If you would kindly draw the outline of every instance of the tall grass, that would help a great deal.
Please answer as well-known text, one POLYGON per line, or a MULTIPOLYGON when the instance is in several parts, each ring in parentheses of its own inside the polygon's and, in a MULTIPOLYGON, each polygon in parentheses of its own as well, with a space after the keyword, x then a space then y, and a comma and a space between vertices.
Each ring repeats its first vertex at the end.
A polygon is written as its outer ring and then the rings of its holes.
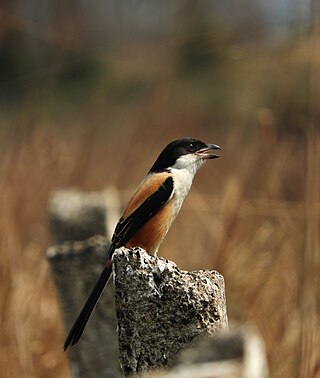
MULTIPOLYGON (((319 218, 319 174, 315 163, 319 153, 319 135, 314 131, 306 140, 299 153, 294 142, 284 140, 277 143, 271 154, 265 154, 265 141, 257 136, 238 144, 242 136, 223 137, 224 155, 219 161, 209 162, 199 174, 183 209, 161 250, 161 254, 177 262, 182 268, 191 269, 207 268, 219 270, 225 277, 230 321, 253 322, 265 339, 272 377, 317 376, 320 362, 316 349, 319 344, 319 318, 317 312, 318 290, 316 286, 319 263, 315 250, 318 246, 319 218), (302 182, 306 184, 306 197, 302 186, 301 200, 289 201, 283 195, 284 188, 302 182), (305 169, 290 177, 291 171, 297 167, 297 159, 302 159, 305 169)), ((62 351, 63 335, 56 295, 44 253, 50 242, 46 219, 46 206, 51 190, 60 185, 77 185, 87 188, 98 188, 113 181, 118 185, 122 178, 114 172, 120 169, 100 142, 100 136, 67 132, 63 135, 49 128, 35 127, 12 140, 2 141, 1 157, 0 274, 0 328, 1 350, 0 357, 1 377, 70 377, 65 355, 62 351), (107 177, 112 170, 113 177, 107 177)), ((141 150, 139 156, 146 171, 151 160, 150 152, 141 150)), ((119 147, 111 147, 113 157, 119 151, 119 147)), ((129 164, 126 169, 133 169, 134 163, 129 164)), ((123 142, 121 151, 129 145, 123 142)), ((130 184, 136 185, 138 177, 130 184)))

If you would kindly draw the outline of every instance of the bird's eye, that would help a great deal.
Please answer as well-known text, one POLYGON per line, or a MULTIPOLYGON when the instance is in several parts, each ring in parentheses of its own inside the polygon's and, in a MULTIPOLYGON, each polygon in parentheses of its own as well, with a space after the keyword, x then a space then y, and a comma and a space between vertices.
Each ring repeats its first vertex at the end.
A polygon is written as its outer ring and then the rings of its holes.
POLYGON ((197 148, 196 148, 195 144, 191 143, 189 143, 188 150, 191 152, 195 152, 197 148))

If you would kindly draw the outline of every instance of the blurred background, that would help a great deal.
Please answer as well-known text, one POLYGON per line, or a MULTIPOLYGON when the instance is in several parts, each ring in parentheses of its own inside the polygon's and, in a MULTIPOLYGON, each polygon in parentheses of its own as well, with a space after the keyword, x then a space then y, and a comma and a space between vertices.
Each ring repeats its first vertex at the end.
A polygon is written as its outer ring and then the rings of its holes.
POLYGON ((190 136, 221 145, 223 149, 222 158, 208 163, 198 174, 191 191, 179 216, 161 248, 160 255, 175 261, 182 269, 216 269, 225 276, 229 319, 230 323, 249 322, 255 325, 265 340, 271 377, 320 377, 319 273, 320 151, 319 126, 320 116, 320 9, 318 0, 227 0, 177 0, 95 1, 2 0, 0 4, 0 355, 0 377, 71 377, 66 357, 62 350, 64 335, 56 294, 45 253, 51 242, 47 218, 47 201, 54 188, 77 186, 85 190, 101 190, 110 185, 116 187, 124 202, 167 143, 176 138, 190 136))

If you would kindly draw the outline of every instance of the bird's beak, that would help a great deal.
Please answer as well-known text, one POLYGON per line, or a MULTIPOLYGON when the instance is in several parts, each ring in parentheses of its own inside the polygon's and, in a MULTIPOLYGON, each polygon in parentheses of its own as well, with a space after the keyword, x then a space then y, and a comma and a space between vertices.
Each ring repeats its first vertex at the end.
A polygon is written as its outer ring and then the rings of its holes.
POLYGON ((213 159, 218 158, 221 156, 212 153, 213 150, 222 150, 220 146, 213 144, 207 144, 206 147, 205 147, 200 150, 196 152, 196 156, 197 155, 203 159, 213 159))

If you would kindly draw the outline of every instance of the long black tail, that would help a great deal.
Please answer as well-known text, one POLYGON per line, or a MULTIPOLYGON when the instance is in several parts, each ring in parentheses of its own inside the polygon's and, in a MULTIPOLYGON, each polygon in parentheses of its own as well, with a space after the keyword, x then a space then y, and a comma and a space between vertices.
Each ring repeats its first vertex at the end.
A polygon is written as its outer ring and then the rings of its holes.
POLYGON ((72 345, 76 344, 79 340, 83 332, 87 322, 101 294, 111 275, 112 271, 112 265, 110 259, 110 264, 107 265, 102 272, 96 284, 82 309, 74 323, 65 341, 64 346, 64 350, 66 350, 70 344, 72 345))

